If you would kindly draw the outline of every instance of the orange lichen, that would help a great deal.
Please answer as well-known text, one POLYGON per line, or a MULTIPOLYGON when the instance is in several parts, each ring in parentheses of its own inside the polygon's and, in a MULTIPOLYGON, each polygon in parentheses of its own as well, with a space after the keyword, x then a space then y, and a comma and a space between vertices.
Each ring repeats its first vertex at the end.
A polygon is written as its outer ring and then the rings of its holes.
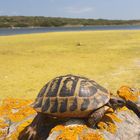
MULTIPOLYGON (((32 102, 32 100, 19 99, 9 98, 7 99, 5 99, 1 101, 0 106, 0 118, 3 118, 1 119, 0 120, 0 136, 1 138, 3 134, 4 136, 6 132, 2 130, 7 130, 7 127, 9 127, 9 124, 5 123, 6 120, 10 120, 8 121, 13 123, 15 122, 19 122, 23 120, 27 117, 33 114, 35 114, 35 112, 30 106, 30 105, 32 102)), ((18 133, 22 130, 20 129, 23 128, 29 124, 27 120, 26 122, 23 126, 23 124, 18 127, 14 135, 12 136, 15 137, 10 139, 17 139, 17 137, 18 133)))
POLYGON ((18 137, 20 132, 27 126, 31 123, 33 119, 29 119, 27 120, 22 123, 17 127, 15 132, 13 132, 10 136, 5 139, 7 140, 13 140, 18 138, 16 137, 18 137))
POLYGON ((111 108, 109 108, 106 113, 114 113, 114 110, 111 108))
POLYGON ((117 127, 114 123, 108 122, 107 123, 103 122, 99 122, 98 125, 99 129, 104 130, 105 130, 111 133, 115 133, 117 129, 117 127))
POLYGON ((58 125, 52 129, 50 133, 51 133, 55 131, 63 131, 65 129, 64 125, 58 125))
POLYGON ((126 86, 122 86, 117 92, 119 96, 125 99, 126 100, 137 101, 138 100, 138 96, 140 96, 140 92, 138 90, 134 90, 134 92, 130 87, 126 86))
POLYGON ((33 121, 33 117, 32 119, 28 119, 28 120, 24 122, 20 125, 17 127, 17 131, 20 132, 33 121))
POLYGON ((57 140, 61 140, 59 139, 65 140, 69 140, 74 139, 72 140, 77 140, 78 135, 85 129, 88 127, 85 125, 80 125, 82 126, 78 125, 80 126, 73 126, 65 127, 65 129, 63 129, 61 134, 55 139, 57 140))
POLYGON ((97 132, 91 132, 84 134, 84 130, 88 129, 89 128, 85 125, 73 126, 68 126, 58 125, 52 129, 51 132, 51 133, 55 131, 61 131, 61 134, 58 136, 57 136, 56 140, 72 140, 70 139, 77 140, 78 138, 78 137, 82 140, 95 140, 93 139, 98 140, 104 140, 103 136, 97 132))
POLYGON ((119 118, 117 116, 112 109, 109 109, 108 111, 104 116, 101 121, 97 124, 98 126, 101 130, 105 130, 111 133, 115 133, 117 129, 117 125, 116 127, 115 122, 121 123, 119 122, 123 121, 119 118))
POLYGON ((8 125, 8 124, 5 123, 5 121, 0 119, 0 128, 3 129, 9 126, 8 125))
POLYGON ((0 138, 5 137, 7 133, 6 131, 0 131, 0 138))
POLYGON ((35 112, 31 107, 27 106, 26 108, 21 108, 18 112, 9 114, 9 119, 10 117, 11 121, 15 122, 23 120, 24 118, 30 115, 35 113, 35 112))
POLYGON ((5 137, 7 133, 8 125, 3 119, 0 119, 0 138, 5 137))
POLYGON ((117 114, 112 113, 108 113, 104 115, 110 117, 113 121, 118 122, 122 122, 122 120, 115 115, 117 114))
POLYGON ((80 136, 80 140, 105 140, 102 135, 97 132, 93 133, 90 133, 84 134, 80 136))
POLYGON ((19 99, 7 98, 9 99, 4 99, 1 104, 0 109, 0 117, 5 117, 13 122, 17 122, 22 120, 26 117, 30 115, 35 113, 35 111, 29 106, 32 102, 31 100, 27 100, 19 99))

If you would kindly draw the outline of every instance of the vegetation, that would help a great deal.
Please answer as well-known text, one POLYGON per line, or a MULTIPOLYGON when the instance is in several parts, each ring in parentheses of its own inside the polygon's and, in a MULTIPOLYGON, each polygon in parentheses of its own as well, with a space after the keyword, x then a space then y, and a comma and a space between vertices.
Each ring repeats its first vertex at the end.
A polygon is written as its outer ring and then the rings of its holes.
POLYGON ((0 87, 1 91, 0 98, 12 97, 17 98, 35 98, 39 91, 45 83, 56 76, 70 73, 78 75, 82 75, 93 79, 108 89, 115 93, 118 88, 122 85, 128 85, 138 87, 140 87, 140 31, 85 31, 83 32, 58 32, 48 33, 8 36, 0 36, 0 83, 0 87))
POLYGON ((100 25, 140 25, 140 20, 116 20, 98 19, 82 19, 70 18, 66 18, 48 17, 36 17, 38 16, 33 17, 17 16, 0 16, 0 26, 1 28, 12 27, 42 27, 65 26, 83 26, 100 25))

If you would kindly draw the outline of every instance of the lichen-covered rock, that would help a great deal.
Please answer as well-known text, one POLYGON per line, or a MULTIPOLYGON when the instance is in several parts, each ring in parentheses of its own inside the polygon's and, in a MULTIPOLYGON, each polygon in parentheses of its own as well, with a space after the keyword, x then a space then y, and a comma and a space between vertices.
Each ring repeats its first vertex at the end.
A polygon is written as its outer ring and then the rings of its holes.
POLYGON ((17 123, 13 123, 9 128, 9 131, 5 139, 6 140, 14 140, 18 139, 19 133, 27 126, 32 122, 36 114, 35 115, 31 115, 26 118, 23 120, 17 123))
POLYGON ((104 139, 101 133, 97 130, 95 132, 95 130, 90 128, 86 126, 84 122, 81 120, 76 119, 72 119, 66 122, 62 125, 59 125, 55 127, 51 130, 50 135, 47 140, 72 140, 70 139, 77 140, 94 140, 92 139, 99 140, 104 140, 104 139))
MULTIPOLYGON (((125 107, 119 109, 115 112, 111 109, 105 114, 102 120, 98 123, 96 128, 90 128, 86 125, 86 121, 83 119, 60 119, 48 118, 46 114, 38 113, 36 116, 36 112, 29 106, 32 102, 31 100, 13 99, 6 99, 0 102, 0 140, 56 140, 72 140, 70 139, 77 140, 129 140, 127 139, 136 140, 140 140, 140 120, 136 114, 131 110, 130 110, 125 107)), ((124 99, 132 101, 137 104, 139 110, 140 100, 140 93, 138 92, 133 93, 129 87, 123 86, 118 90, 118 95, 124 98, 124 99)))
POLYGON ((120 97, 126 100, 126 105, 129 109, 134 111, 140 119, 140 89, 136 88, 131 88, 127 86, 122 86, 117 92, 120 97))
POLYGON ((125 109, 117 112, 117 117, 121 119, 121 122, 118 122, 114 121, 116 128, 117 128, 115 132, 113 133, 112 134, 106 131, 103 132, 105 139, 110 140, 110 139, 117 140, 129 140, 127 139, 135 140, 139 140, 140 138, 140 120, 137 116, 136 114, 135 114, 131 111, 127 109, 125 110, 125 109))
POLYGON ((139 106, 140 108, 140 89, 136 88, 131 88, 128 86, 121 86, 123 87, 119 87, 121 88, 117 91, 118 95, 126 100, 128 100, 132 101, 138 105, 136 106, 139 106))
POLYGON ((30 106, 30 105, 32 102, 32 100, 19 99, 9 98, 7 99, 5 99, 0 102, 0 140, 7 139, 16 140, 18 136, 20 131, 26 126, 30 124, 36 114, 36 113, 30 106), (15 137, 13 139, 13 135, 14 133, 15 137), (30 122, 29 120, 30 118, 30 122))
POLYGON ((9 126, 8 122, 7 122, 2 118, 0 118, 0 140, 4 139, 5 138, 6 138, 8 131, 8 126, 9 126))

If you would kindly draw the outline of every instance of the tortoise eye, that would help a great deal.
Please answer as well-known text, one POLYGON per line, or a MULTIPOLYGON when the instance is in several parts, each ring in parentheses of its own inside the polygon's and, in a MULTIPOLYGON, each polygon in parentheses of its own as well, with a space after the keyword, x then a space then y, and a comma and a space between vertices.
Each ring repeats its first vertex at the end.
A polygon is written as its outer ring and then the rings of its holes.
POLYGON ((135 92, 136 90, 137 89, 131 88, 130 87, 130 92, 135 92))

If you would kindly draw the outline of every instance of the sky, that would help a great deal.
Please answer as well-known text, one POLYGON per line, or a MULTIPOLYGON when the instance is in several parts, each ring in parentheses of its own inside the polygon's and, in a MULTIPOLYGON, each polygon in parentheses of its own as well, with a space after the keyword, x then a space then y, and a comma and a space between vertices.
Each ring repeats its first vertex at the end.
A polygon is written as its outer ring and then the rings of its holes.
POLYGON ((0 0, 0 16, 2 15, 15 16, 37 16, 56 17, 60 17, 79 18, 88 18, 101 19, 99 18, 106 19, 140 19, 140 0, 0 0))

